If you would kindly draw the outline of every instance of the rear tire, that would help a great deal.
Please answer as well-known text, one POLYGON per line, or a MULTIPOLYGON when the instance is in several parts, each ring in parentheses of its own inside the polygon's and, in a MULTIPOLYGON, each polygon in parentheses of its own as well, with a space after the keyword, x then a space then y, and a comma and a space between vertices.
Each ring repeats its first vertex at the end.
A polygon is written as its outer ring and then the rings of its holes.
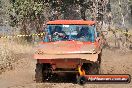
POLYGON ((36 64, 35 75, 35 81, 38 83, 42 83, 43 81, 43 64, 38 63, 36 64))

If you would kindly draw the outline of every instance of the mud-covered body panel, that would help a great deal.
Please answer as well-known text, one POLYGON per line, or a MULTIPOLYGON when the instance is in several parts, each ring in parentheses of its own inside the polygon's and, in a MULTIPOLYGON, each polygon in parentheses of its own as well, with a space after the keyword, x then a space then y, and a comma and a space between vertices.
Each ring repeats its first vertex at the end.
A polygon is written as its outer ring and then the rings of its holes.
POLYGON ((44 43, 40 43, 42 44, 38 47, 38 51, 34 54, 34 59, 38 59, 38 63, 50 63, 50 64, 55 66, 55 68, 75 68, 80 64, 87 63, 96 62, 98 58, 99 46, 97 42, 92 43, 90 42, 71 41, 57 41, 59 42, 44 43))
POLYGON ((63 58, 61 59, 66 58, 80 58, 89 60, 94 61, 95 61, 95 58, 100 51, 100 47, 97 42, 91 43, 92 42, 88 42, 72 41, 57 41, 59 42, 43 43, 44 44, 40 43, 42 44, 38 47, 37 46, 37 50, 35 54, 34 53, 34 58, 37 59, 52 59, 63 58))
POLYGON ((100 47, 98 43, 99 42, 92 42, 94 43, 88 42, 73 41, 56 41, 58 42, 44 43, 42 44, 41 42, 41 44, 38 48, 37 46, 37 50, 36 54, 44 55, 45 54, 54 54, 52 55, 61 54, 59 55, 64 54, 93 54, 98 53, 99 50, 100 52, 100 47))

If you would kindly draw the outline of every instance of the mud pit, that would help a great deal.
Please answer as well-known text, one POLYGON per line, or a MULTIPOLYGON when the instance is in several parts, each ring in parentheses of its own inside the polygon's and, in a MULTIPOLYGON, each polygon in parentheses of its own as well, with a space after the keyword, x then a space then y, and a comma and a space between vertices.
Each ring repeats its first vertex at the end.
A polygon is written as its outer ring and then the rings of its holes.
MULTIPOLYGON (((25 54, 25 57, 24 57, 14 64, 14 69, 9 71, 7 71, 1 74, 0 77, 0 88, 107 88, 132 88, 132 83, 128 84, 86 84, 83 86, 81 86, 72 82, 71 80, 67 80, 66 82, 62 81, 58 82, 60 83, 55 82, 47 83, 35 83, 34 78, 34 73, 36 61, 37 60, 33 60, 31 56, 33 55, 31 54, 25 54)), ((132 51, 130 51, 127 53, 122 53, 117 50, 112 49, 112 50, 105 49, 103 50, 102 61, 102 72, 105 74, 113 74, 113 73, 117 74, 121 73, 122 74, 128 74, 132 75, 132 51)))

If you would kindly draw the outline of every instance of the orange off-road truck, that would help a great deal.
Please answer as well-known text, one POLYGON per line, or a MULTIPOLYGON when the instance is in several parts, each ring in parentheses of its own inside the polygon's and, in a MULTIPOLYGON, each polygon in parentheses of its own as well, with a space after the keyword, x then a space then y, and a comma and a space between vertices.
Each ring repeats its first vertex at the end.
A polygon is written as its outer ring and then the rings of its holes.
POLYGON ((90 74, 99 74, 100 70, 102 45, 103 45, 102 40, 99 34, 96 29, 96 25, 94 21, 74 20, 54 20, 56 21, 51 21, 47 22, 46 27, 44 30, 45 34, 43 41, 40 44, 37 48, 36 53, 35 51, 34 57, 37 61, 35 72, 37 72, 35 74, 36 82, 42 82, 48 79, 51 75, 55 74, 66 73, 72 73, 76 74, 76 76, 77 80, 78 80, 80 76, 90 74))

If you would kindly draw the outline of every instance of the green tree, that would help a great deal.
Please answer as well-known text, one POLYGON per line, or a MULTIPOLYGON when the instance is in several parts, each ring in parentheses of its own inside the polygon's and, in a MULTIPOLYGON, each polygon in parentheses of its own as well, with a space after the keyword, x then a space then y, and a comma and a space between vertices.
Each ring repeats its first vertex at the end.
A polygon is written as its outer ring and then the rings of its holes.
MULTIPOLYGON (((90 19, 102 21, 104 20, 104 14, 106 10, 104 10, 107 5, 105 4, 109 2, 107 2, 104 0, 11 0, 12 5, 10 13, 11 21, 12 22, 10 22, 12 26, 21 26, 21 34, 30 34, 31 31, 34 30, 39 33, 43 23, 48 20, 65 19, 83 19, 85 20, 90 19)), ((30 37, 29 39, 31 39, 30 37)))
MULTIPOLYGON (((45 8, 45 4, 44 6, 42 1, 28 0, 13 0, 11 1, 12 5, 10 9, 10 16, 11 20, 10 21, 10 25, 14 27, 15 26, 20 26, 21 28, 20 33, 23 34, 30 34, 32 30, 34 30, 38 33, 41 32, 40 29, 41 28, 43 23, 44 23, 45 18, 43 13, 45 8)), ((31 38, 27 37, 26 38, 29 42, 31 38)))

